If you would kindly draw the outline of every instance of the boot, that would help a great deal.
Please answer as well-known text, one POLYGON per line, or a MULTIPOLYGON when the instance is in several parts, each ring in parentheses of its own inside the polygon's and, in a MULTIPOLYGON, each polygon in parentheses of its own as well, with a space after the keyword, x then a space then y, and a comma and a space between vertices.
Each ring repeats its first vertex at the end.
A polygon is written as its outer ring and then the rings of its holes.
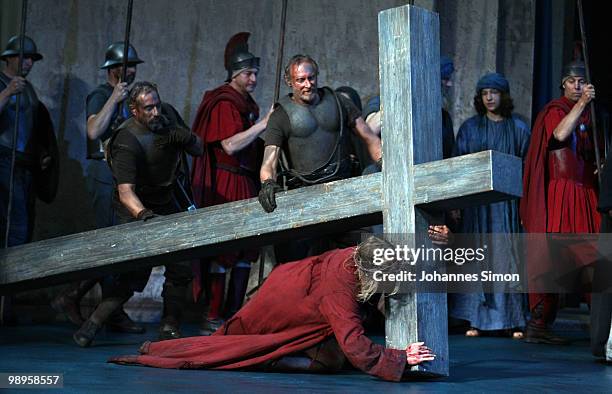
POLYGON ((121 308, 119 308, 111 315, 106 323, 106 327, 108 331, 115 332, 126 333, 141 334, 145 332, 146 328, 142 325, 138 324, 132 320, 126 312, 121 308))
POLYGON ((199 332, 201 336, 209 336, 216 331, 224 324, 225 320, 218 318, 210 318, 206 317, 202 322, 200 326, 199 332))
POLYGON ((0 296, 0 326, 13 326, 17 325, 17 319, 15 314, 13 310, 13 304, 12 300, 13 298, 10 294, 5 296, 0 296))
POLYGON ((221 316, 221 310, 223 303, 225 288, 225 273, 209 273, 208 278, 209 310, 207 314, 200 326, 200 335, 207 336, 215 332, 224 322, 221 316))
POLYGON ((530 293, 531 317, 524 334, 524 341, 528 343, 560 345, 566 345, 570 343, 568 339, 553 335, 548 328, 554 320, 557 308, 558 295, 554 294, 548 294, 530 293))
POLYGON ((125 298, 121 297, 110 297, 102 300, 98 305, 90 317, 83 324, 73 336, 73 338, 78 345, 82 347, 88 347, 91 343, 98 332, 110 315, 122 305, 129 297, 125 298))
POLYGON ((186 286, 178 286, 166 280, 163 286, 162 296, 163 300, 163 314, 159 331, 159 340, 176 339, 180 338, 181 334, 179 329, 180 325, 180 321, 184 307, 186 295, 186 286))
POLYGON ((73 339, 79 346, 84 347, 89 347, 98 331, 101 329, 101 326, 95 323, 88 319, 73 335, 73 339))
POLYGON ((540 328, 530 325, 528 325, 524 335, 524 341, 528 343, 540 344, 563 345, 569 345, 570 341, 566 338, 554 335, 549 329, 545 328, 540 328))
POLYGON ((159 335, 159 340, 161 341, 181 338, 180 325, 178 321, 169 317, 163 318, 160 324, 159 335))
POLYGON ((78 326, 83 325, 84 321, 80 311, 80 302, 82 298, 99 280, 85 280, 76 284, 76 286, 69 288, 65 291, 57 296, 51 303, 52 308, 59 313, 64 313, 72 323, 78 326))
POLYGON ((250 264, 241 266, 242 262, 238 262, 232 270, 229 285, 226 303, 226 309, 225 314, 226 318, 230 318, 232 316, 241 308, 247 289, 250 271, 250 264))

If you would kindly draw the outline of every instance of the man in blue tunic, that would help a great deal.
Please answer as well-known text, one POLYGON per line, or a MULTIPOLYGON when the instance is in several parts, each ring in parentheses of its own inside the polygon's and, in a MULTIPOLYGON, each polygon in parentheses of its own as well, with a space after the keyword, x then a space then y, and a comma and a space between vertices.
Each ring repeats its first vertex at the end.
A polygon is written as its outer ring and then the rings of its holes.
MULTIPOLYGON (((456 139, 453 156, 458 156, 488 150, 493 150, 524 158, 527 152, 530 136, 530 131, 527 125, 512 113, 513 105, 509 90, 509 84, 503 75, 496 73, 485 74, 478 82, 474 99, 474 105, 478 114, 465 121, 460 128, 456 139)), ((515 273, 519 254, 510 239, 500 234, 521 233, 521 228, 518 210, 518 199, 462 209, 458 232, 465 234, 485 234, 490 235, 487 255, 489 264, 499 273, 515 273)), ((523 295, 515 293, 511 294, 499 292, 488 294, 482 293, 454 294, 449 298, 449 313, 451 317, 468 321, 471 328, 466 332, 466 336, 479 336, 482 331, 509 330, 514 338, 522 338, 521 327, 525 325, 523 295)))
MULTIPOLYGON (((33 229, 35 201, 36 197, 49 204, 56 195, 59 166, 57 145, 50 117, 46 107, 38 98, 32 85, 26 78, 36 62, 44 58, 37 50, 35 42, 27 36, 23 37, 23 60, 19 68, 20 37, 14 36, 9 41, 4 51, 0 54, 0 58, 5 64, 0 74, 0 248, 20 245, 30 241, 33 229), (19 102, 19 114, 16 138, 13 137, 17 115, 17 102, 19 102), (8 210, 9 194, 12 198, 10 221, 8 219, 8 210), (6 241, 6 226, 10 222, 10 230, 6 241), (15 162, 12 166, 12 152, 15 147, 15 162), (13 176, 11 185, 11 171, 13 176)), ((15 321, 10 304, 11 298, 7 296, 0 299, 0 324, 15 321)))

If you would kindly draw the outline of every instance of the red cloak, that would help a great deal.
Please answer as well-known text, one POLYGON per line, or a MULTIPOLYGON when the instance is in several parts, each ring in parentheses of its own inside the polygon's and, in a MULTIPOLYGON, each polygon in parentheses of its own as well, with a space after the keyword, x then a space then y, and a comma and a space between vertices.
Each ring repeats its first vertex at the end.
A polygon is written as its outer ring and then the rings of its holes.
POLYGON ((201 138, 205 146, 205 156, 194 158, 192 169, 192 185, 195 203, 199 207, 208 206, 255 197, 257 193, 257 183, 250 177, 244 174, 227 170, 227 168, 238 169, 258 172, 258 144, 254 143, 232 156, 228 155, 221 147, 220 142, 251 127, 259 115, 259 108, 250 95, 245 97, 229 85, 225 84, 213 90, 206 92, 199 107, 191 130, 201 138), (217 167, 218 165, 226 166, 225 170, 217 167))
MULTIPOLYGON (((250 95, 245 97, 227 83, 213 90, 206 92, 199 107, 191 130, 200 137, 204 144, 205 152, 202 157, 194 157, 192 165, 192 185, 194 201, 197 207, 205 207, 255 197, 258 192, 259 184, 258 177, 261 143, 258 139, 233 156, 226 153, 221 146, 221 141, 251 127, 260 114, 257 105, 250 95)), ((232 266, 238 259, 253 260, 257 258, 257 251, 249 251, 244 255, 236 253, 217 256, 216 261, 225 266, 232 266)), ((201 268, 199 262, 193 264, 194 276, 193 290, 194 298, 198 298, 201 291, 201 268)))
MULTIPOLYGON (((558 148, 569 144, 573 137, 562 143, 553 140, 552 133, 559 123, 571 110, 575 103, 564 97, 549 102, 538 115, 533 127, 531 140, 525 163, 523 182, 523 197, 520 203, 520 216, 526 231, 532 233, 560 232, 567 233, 591 233, 598 232, 600 219, 596 209, 597 194, 593 184, 594 178, 591 171, 585 170, 583 178, 577 180, 562 176, 552 176, 548 171, 551 165, 550 153, 552 145, 556 143, 558 148)), ((585 135, 578 135, 576 147, 568 147, 569 157, 582 162, 577 156, 577 149, 592 149, 592 138, 586 133, 580 133, 585 135)), ((583 125, 590 126, 590 111, 583 111, 579 120, 583 125)))
POLYGON ((404 350, 387 349, 365 337, 356 299, 357 281, 353 259, 354 248, 346 248, 278 266, 272 272, 256 296, 211 336, 185 338, 145 344, 141 349, 142 355, 115 357, 109 362, 143 365, 162 368, 197 369, 236 369, 252 366, 311 348, 332 335, 352 365, 367 373, 386 380, 400 381, 406 366, 406 354, 404 350))
MULTIPOLYGON (((589 132, 576 131, 564 142, 556 141, 552 135, 554 130, 576 104, 563 96, 548 103, 538 115, 533 126, 531 140, 525 163, 523 183, 523 197, 520 202, 520 215, 524 228, 533 235, 528 236, 527 251, 527 266, 529 277, 529 288, 532 293, 552 293, 558 277, 563 273, 578 272, 579 267, 591 264, 596 256, 594 246, 587 240, 582 240, 571 234, 584 233, 595 233, 599 231, 600 217, 596 209, 597 203, 596 179, 593 173, 595 166, 583 157, 585 152, 593 150, 593 139, 589 132), (567 248, 564 259, 560 261, 558 253, 551 254, 550 247, 557 248, 567 248)), ((583 111, 578 122, 590 127, 590 111, 583 111)))

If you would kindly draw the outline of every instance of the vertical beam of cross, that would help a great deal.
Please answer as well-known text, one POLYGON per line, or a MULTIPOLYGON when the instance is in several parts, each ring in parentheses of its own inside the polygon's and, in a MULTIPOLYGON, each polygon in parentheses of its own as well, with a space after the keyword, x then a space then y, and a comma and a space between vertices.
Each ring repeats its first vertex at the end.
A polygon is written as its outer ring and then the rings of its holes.
MULTIPOLYGON (((437 14, 413 6, 404 6, 380 12, 379 17, 379 62, 382 122, 383 158, 383 221, 385 234, 404 235, 417 234, 417 238, 413 237, 402 238, 412 247, 419 246, 425 241, 419 238, 419 234, 426 234, 428 222, 421 211, 414 207, 414 165, 442 158, 440 69, 439 64, 439 20, 437 14)), ((408 294, 400 294, 389 299, 386 326, 387 347, 403 349, 411 342, 424 341, 438 356, 435 362, 414 368, 412 372, 448 376, 448 346, 446 294, 440 293, 435 294, 416 291, 408 294)), ((419 269, 427 269, 426 262, 419 262, 419 269)))

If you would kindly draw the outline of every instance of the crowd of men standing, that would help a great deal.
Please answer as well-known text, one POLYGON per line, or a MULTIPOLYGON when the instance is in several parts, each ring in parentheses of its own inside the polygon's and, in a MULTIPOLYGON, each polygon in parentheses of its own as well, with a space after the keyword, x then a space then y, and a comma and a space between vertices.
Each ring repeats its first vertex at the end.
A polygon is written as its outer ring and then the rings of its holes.
MULTIPOLYGON (((256 88, 261 59, 248 51, 248 33, 240 33, 231 38, 225 50, 226 82, 205 93, 190 130, 174 107, 163 101, 155 83, 135 82, 137 65, 143 63, 131 45, 125 61, 122 41, 109 45, 101 68, 106 70, 106 81, 91 92, 86 101, 87 157, 90 161, 88 183, 98 228, 175 213, 192 206, 205 207, 257 196, 266 213, 276 209, 275 194, 282 189, 278 179, 285 178, 284 187, 294 188, 356 176, 354 143, 359 140, 370 164, 369 172, 380 170, 382 163, 379 108, 375 98, 362 113, 359 95, 318 86, 319 69, 315 60, 306 55, 294 55, 289 61, 283 76, 291 91, 260 117, 260 109, 251 95, 256 88)), ((605 223, 612 205, 605 198, 599 201, 594 150, 599 141, 594 141, 588 104, 595 98, 595 87, 586 81, 584 65, 578 61, 565 66, 560 86, 563 96, 550 102, 538 115, 532 130, 514 113, 509 81, 499 73, 487 73, 477 83, 474 99, 476 115, 462 123, 455 140, 450 115, 442 108, 444 131, 444 157, 455 156, 492 149, 524 159, 524 198, 520 201, 500 202, 448 214, 447 225, 431 225, 430 237, 435 244, 449 243, 453 233, 599 233, 602 211, 605 223)), ((6 63, 0 75, 0 227, 6 229, 8 196, 13 195, 8 242, 0 235, 7 247, 22 244, 31 239, 35 196, 49 203, 56 192, 59 158, 49 114, 25 77, 36 61, 43 59, 32 39, 24 38, 23 63, 19 66, 19 40, 13 36, 0 57, 6 63), (19 101, 17 139, 12 138, 19 101), (14 167, 10 162, 13 146, 17 153, 14 167)), ((240 308, 245 295, 251 263, 257 259, 257 251, 244 250, 199 261, 167 264, 162 295, 164 303, 159 333, 160 340, 181 338, 180 326, 190 283, 196 300, 204 290, 207 295, 209 309, 202 322, 201 334, 210 335, 240 308), (232 269, 227 291, 226 271, 232 269)), ((520 294, 486 294, 454 295, 449 314, 470 323, 466 335, 478 336, 484 331, 509 331, 514 338, 524 338, 529 342, 558 344, 566 342, 549 331, 558 305, 558 295, 534 292, 529 294, 528 308, 520 294)), ((80 327, 73 336, 79 346, 89 346, 101 327, 132 333, 144 332, 144 328, 130 319, 121 306, 137 291, 142 291, 150 274, 149 269, 74 283, 53 301, 53 306, 80 327), (82 317, 79 304, 84 294, 100 282, 103 298, 89 317, 82 317)), ((441 78, 443 90, 451 85, 452 60, 442 57, 441 78)), ((604 170, 602 196, 609 195, 609 171, 604 170)), ((10 315, 9 297, 2 302, 2 317, 10 315)), ((295 258, 315 253, 312 248, 295 258)))

